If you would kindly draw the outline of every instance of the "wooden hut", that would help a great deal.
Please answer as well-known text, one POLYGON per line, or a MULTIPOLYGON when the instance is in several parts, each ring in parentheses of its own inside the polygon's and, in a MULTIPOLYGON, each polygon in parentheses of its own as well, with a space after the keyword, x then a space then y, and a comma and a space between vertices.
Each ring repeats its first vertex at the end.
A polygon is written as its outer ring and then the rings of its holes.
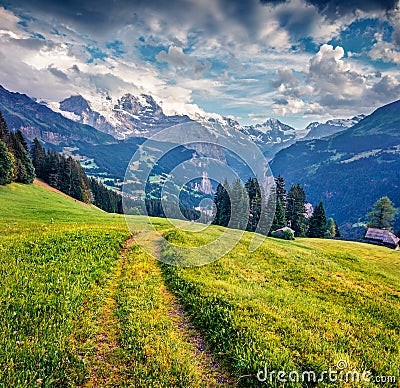
POLYGON ((387 230, 374 228, 368 228, 364 238, 367 242, 383 245, 390 248, 394 249, 398 248, 400 243, 400 239, 394 235, 394 234, 387 230))

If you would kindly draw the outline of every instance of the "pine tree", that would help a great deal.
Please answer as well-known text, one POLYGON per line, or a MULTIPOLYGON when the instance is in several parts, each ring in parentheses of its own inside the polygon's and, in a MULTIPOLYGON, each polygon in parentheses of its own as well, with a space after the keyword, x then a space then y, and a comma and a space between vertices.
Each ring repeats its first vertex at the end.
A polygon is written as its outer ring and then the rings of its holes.
POLYGON ((336 237, 340 238, 341 236, 342 238, 339 227, 336 221, 337 220, 334 220, 336 233, 335 236, 336 237))
POLYGON ((31 154, 33 165, 35 169, 37 177, 43 179, 44 179, 44 171, 43 171, 46 158, 46 153, 44 149, 37 138, 35 138, 31 147, 31 154))
POLYGON ((305 215, 306 209, 305 211, 306 198, 305 193, 302 187, 298 184, 294 184, 290 189, 287 198, 287 205, 286 216, 289 226, 294 230, 297 237, 305 237, 307 230, 307 221, 305 215))
POLYGON ((44 165, 44 178, 43 176, 44 181, 54 188, 61 189, 60 182, 60 158, 58 154, 54 151, 48 151, 46 157, 44 165))
POLYGON ((35 172, 33 164, 28 152, 26 149, 27 147, 25 140, 23 138, 22 133, 19 132, 19 134, 10 133, 9 136, 10 142, 10 146, 15 158, 15 168, 14 172, 15 176, 15 180, 18 182, 27 184, 32 183, 35 176, 35 172), (21 138, 24 141, 21 144, 21 138))
POLYGON ((212 224, 219 225, 221 225, 221 220, 223 208, 222 205, 224 194, 225 188, 220 182, 217 187, 216 192, 214 196, 215 214, 212 224))
POLYGON ((229 227, 236 229, 241 229, 243 230, 247 227, 249 211, 249 204, 248 197, 247 193, 240 180, 241 179, 234 180, 234 182, 230 191, 231 211, 231 219, 229 223, 229 227))
POLYGON ((0 140, 4 142, 8 148, 10 145, 10 141, 9 137, 10 133, 8 130, 7 125, 3 116, 1 112, 0 113, 0 140))
POLYGON ((223 186, 225 190, 224 190, 221 204, 222 208, 220 220, 220 224, 219 225, 227 227, 230 221, 232 212, 231 207, 231 203, 230 194, 231 188, 226 178, 223 184, 223 186))
POLYGON ((0 140, 7 146, 8 152, 12 154, 13 158, 13 171, 8 180, 24 183, 32 183, 35 176, 34 168, 27 149, 27 144, 21 132, 19 131, 15 134, 9 131, 3 116, 0 111, 0 140))
POLYGON ((277 199, 277 200, 275 213, 272 225, 271 226, 271 232, 276 230, 287 226, 286 216, 284 207, 283 206, 280 198, 277 199))
POLYGON ((328 237, 336 237, 336 229, 335 220, 334 222, 333 218, 328 218, 326 225, 326 229, 328 233, 328 237))
POLYGON ((276 199, 281 201, 281 204, 285 210, 286 212, 287 200, 287 195, 285 187, 285 183, 284 178, 280 175, 279 174, 277 178, 275 178, 276 192, 276 199))
POLYGON ((16 135, 18 140, 23 147, 25 151, 29 154, 28 144, 27 143, 21 131, 19 130, 17 130, 16 135))
POLYGON ((308 236, 311 237, 320 238, 324 238, 326 235, 326 228, 327 222, 324 209, 323 203, 321 200, 320 202, 315 208, 312 216, 310 217, 309 222, 308 236))
POLYGON ((249 178, 245 185, 245 189, 246 189, 249 201, 249 211, 248 224, 246 230, 254 232, 256 231, 259 224, 262 207, 262 195, 260 187, 257 178, 249 178))
POLYGON ((9 152, 7 147, 5 143, 1 140, 0 141, 0 185, 4 185, 11 182, 12 173, 14 168, 13 155, 9 152))
POLYGON ((391 230, 396 213, 397 215, 397 210, 394 206, 391 200, 386 196, 385 196, 376 201, 376 202, 373 206, 372 210, 367 215, 367 219, 369 220, 368 227, 391 230))

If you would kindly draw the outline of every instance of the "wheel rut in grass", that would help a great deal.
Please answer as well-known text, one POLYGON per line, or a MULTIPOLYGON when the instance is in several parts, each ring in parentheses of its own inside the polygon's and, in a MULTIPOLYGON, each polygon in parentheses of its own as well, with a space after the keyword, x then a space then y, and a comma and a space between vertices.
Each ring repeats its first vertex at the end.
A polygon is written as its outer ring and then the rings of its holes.
POLYGON ((196 329, 190 321, 185 311, 172 294, 167 290, 163 291, 171 298, 170 304, 171 308, 168 314, 175 325, 185 339, 192 347, 193 358, 197 359, 197 361, 201 369, 204 384, 208 387, 232 387, 236 386, 234 379, 223 372, 220 363, 215 358, 207 346, 204 338, 196 329))
MULTIPOLYGON (((189 359, 195 369, 199 379, 194 387, 228 387, 235 386, 233 380, 222 371, 220 364, 216 361, 206 345, 204 338, 191 323, 186 313, 173 294, 167 288, 163 280, 161 269, 156 259, 152 258, 148 254, 145 262, 151 267, 141 267, 142 253, 133 253, 139 249, 131 237, 125 243, 120 251, 121 257, 118 261, 116 269, 108 284, 105 299, 98 321, 99 333, 97 334, 94 353, 89 360, 89 378, 83 387, 125 386, 127 383, 132 386, 144 386, 141 382, 133 380, 135 375, 131 368, 140 368, 140 362, 133 361, 136 356, 134 352, 127 357, 126 350, 119 341, 125 330, 116 313, 118 309, 117 301, 119 289, 122 283, 129 281, 128 276, 135 278, 140 283, 153 276, 156 280, 154 292, 159 295, 157 299, 163 306, 164 322, 169 321, 176 336, 180 338, 182 347, 180 352, 184 352, 186 359, 189 359)), ((146 244, 146 252, 150 246, 153 257, 160 257, 162 236, 155 232, 146 232, 134 237, 140 241, 139 245, 146 244)), ((162 381, 164 377, 160 371, 160 387, 166 386, 162 381)), ((149 338, 154 336, 155 332, 148 332, 149 338)), ((147 368, 147 361, 142 367, 147 368)), ((172 347, 169 351, 175 352, 172 347)), ((188 386, 179 384, 175 386, 188 386)))
POLYGON ((94 387, 115 386, 119 379, 119 376, 125 369, 123 365, 118 365, 115 361, 118 350, 118 331, 120 330, 118 319, 115 315, 117 304, 115 298, 116 290, 123 273, 127 256, 134 242, 133 238, 129 238, 120 250, 121 258, 118 262, 115 273, 108 285, 104 302, 98 322, 98 326, 102 330, 96 335, 95 351, 91 361, 91 365, 89 373, 91 375, 82 387, 94 387))
MULTIPOLYGON (((204 384, 208 387, 232 387, 236 386, 234 379, 226 374, 222 369, 219 361, 215 359, 212 353, 207 347, 205 339, 193 325, 183 307, 164 283, 161 288, 161 291, 167 299, 170 307, 168 314, 171 320, 184 339, 192 346, 192 356, 197 362, 201 370, 204 384)), ((158 237, 151 239, 156 246, 157 257, 161 259, 161 244, 162 238, 158 233, 158 237)))

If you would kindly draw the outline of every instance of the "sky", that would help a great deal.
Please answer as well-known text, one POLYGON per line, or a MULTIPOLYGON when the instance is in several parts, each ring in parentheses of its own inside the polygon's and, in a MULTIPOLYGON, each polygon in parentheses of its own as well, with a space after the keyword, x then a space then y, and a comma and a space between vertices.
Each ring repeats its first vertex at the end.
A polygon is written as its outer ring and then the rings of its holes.
POLYGON ((297 128, 303 128, 310 122, 368 114, 381 105, 400 99, 400 0, 348 0, 323 1, 313 0, 169 0, 65 0, 61 1, 39 0, 0 0, 0 84, 10 90, 25 93, 32 97, 51 102, 58 101, 75 94, 98 99, 109 97, 117 98, 128 92, 136 95, 144 93, 152 94, 167 114, 216 114, 234 118, 244 125, 261 123, 271 116, 297 128))

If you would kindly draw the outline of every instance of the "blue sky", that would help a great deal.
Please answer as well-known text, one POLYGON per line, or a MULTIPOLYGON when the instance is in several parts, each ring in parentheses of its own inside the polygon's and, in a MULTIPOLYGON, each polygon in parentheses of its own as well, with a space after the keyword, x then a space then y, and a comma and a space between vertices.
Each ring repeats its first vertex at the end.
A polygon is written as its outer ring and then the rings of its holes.
POLYGON ((0 0, 0 83, 6 88, 49 101, 58 101, 72 94, 81 94, 98 102, 107 96, 117 98, 126 92, 152 94, 168 114, 215 114, 235 117, 242 125, 262 122, 270 116, 301 129, 311 121, 322 121, 335 117, 351 117, 360 113, 369 113, 379 106, 400 98, 400 7, 397 0, 377 1, 317 1, 291 0, 287 1, 187 0, 164 1, 88 0, 48 1, 0 0))

